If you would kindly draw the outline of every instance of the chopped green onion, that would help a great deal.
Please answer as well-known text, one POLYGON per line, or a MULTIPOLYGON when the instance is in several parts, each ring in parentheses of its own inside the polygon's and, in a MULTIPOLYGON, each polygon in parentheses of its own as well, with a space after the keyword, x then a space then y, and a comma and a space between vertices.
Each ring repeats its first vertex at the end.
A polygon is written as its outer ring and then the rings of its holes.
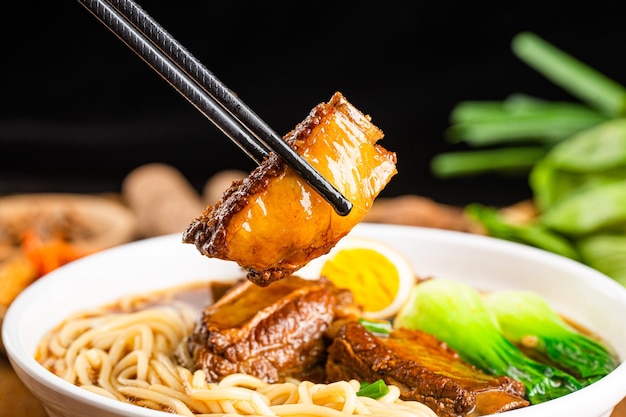
POLYGON ((378 399, 386 395, 390 391, 388 387, 382 379, 380 379, 372 383, 363 382, 360 384, 360 388, 358 392, 356 396, 367 397, 374 399, 378 399))
POLYGON ((368 331, 377 335, 381 335, 386 336, 390 334, 392 327, 391 321, 360 318, 359 317, 358 321, 361 325, 365 327, 368 331))

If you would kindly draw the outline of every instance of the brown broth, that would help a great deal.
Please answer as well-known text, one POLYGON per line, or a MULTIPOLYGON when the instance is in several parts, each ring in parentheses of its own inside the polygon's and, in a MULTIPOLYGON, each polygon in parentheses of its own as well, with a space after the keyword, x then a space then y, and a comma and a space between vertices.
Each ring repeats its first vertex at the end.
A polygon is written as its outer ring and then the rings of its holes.
POLYGON ((199 315, 204 308, 210 305, 220 298, 231 287, 242 278, 233 278, 233 279, 222 281, 199 281, 180 285, 161 290, 157 290, 144 294, 133 295, 105 306, 104 309, 113 312, 120 312, 137 311, 151 306, 166 305, 171 305, 181 303, 194 311, 199 315))

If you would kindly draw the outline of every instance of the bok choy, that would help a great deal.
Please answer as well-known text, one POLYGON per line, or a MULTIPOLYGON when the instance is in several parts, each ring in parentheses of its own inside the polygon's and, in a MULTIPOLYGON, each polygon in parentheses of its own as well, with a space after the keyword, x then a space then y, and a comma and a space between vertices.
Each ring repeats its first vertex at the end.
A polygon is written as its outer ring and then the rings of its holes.
POLYGON ((504 337, 494 316, 487 308, 480 293, 468 284, 452 280, 438 278, 424 281, 414 287, 407 302, 394 320, 394 328, 403 328, 418 329, 434 335, 454 349, 467 362, 493 375, 505 375, 524 383, 529 401, 533 404, 544 402, 578 390, 583 386, 575 377, 551 365, 538 362, 525 355, 512 343, 504 337))
POLYGON ((516 290, 490 292, 484 299, 487 309, 492 312, 498 321, 501 331, 505 338, 521 349, 525 353, 539 361, 548 363, 573 375, 580 380, 583 385, 587 385, 603 377, 612 371, 617 365, 616 359, 610 351, 598 341, 576 329, 565 321, 543 298, 532 292, 516 290))

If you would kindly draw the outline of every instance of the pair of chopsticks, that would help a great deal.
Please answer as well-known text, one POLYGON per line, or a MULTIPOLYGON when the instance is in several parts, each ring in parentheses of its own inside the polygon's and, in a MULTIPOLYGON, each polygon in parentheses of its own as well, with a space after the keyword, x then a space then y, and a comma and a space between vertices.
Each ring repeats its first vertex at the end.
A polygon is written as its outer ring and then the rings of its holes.
POLYGON ((299 155, 246 105, 228 89, 207 69, 140 7, 131 0, 78 0, 84 6, 170 84, 175 89, 211 121, 249 156, 257 163, 261 163, 267 156, 269 152, 275 152, 324 198, 330 203, 339 215, 345 216, 351 211, 352 205, 341 193, 299 155))

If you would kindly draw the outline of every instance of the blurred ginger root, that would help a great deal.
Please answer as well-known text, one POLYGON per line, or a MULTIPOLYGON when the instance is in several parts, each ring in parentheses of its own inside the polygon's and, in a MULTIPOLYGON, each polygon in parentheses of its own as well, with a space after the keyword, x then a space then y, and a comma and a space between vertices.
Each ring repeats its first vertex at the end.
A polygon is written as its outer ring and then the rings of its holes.
POLYGON ((205 205, 213 205, 217 203, 226 189, 230 187, 234 181, 243 179, 247 177, 249 173, 241 170, 231 169, 218 172, 209 178, 206 182, 203 189, 203 198, 205 205))
POLYGON ((141 237, 150 237, 173 233, 182 233, 192 219, 204 210, 205 206, 201 197, 181 172, 174 167, 163 163, 150 163, 138 167, 131 171, 124 179, 122 185, 122 197, 126 203, 135 213, 138 219, 138 227, 141 237))
POLYGON ((207 205, 215 204, 219 199, 222 193, 236 180, 247 177, 248 173, 240 170, 232 169, 218 172, 207 180, 201 194, 197 191, 182 173, 176 168, 170 165, 162 163, 150 163, 138 167, 131 171, 124 179, 122 185, 122 198, 128 206, 137 216, 139 233, 142 237, 150 237, 173 233, 182 233, 191 221, 203 212, 207 205))
POLYGON ((406 225, 444 229, 468 232, 472 231, 474 227, 471 223, 463 214, 463 208, 439 203, 429 198, 416 195, 403 195, 398 197, 379 198, 375 200, 373 206, 363 219, 364 222, 406 225))

